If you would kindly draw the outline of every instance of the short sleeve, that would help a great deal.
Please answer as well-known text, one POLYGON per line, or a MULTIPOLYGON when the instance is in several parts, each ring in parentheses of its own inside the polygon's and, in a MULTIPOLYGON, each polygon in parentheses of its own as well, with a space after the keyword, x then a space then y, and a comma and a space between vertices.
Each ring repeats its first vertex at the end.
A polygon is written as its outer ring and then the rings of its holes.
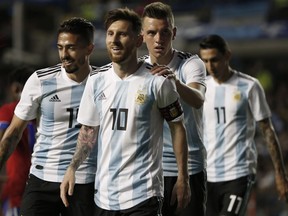
POLYGON ((192 82, 198 83, 206 87, 206 68, 204 62, 196 55, 195 55, 190 58, 186 60, 183 64, 180 69, 184 79, 185 83, 185 84, 194 83, 192 82))
POLYGON ((38 113, 38 109, 40 105, 40 102, 42 95, 41 85, 37 75, 35 71, 29 78, 25 84, 24 88, 23 89, 20 100, 18 104, 15 109, 15 115, 21 119, 26 121, 35 119, 36 118, 38 113))
POLYGON ((90 76, 87 81, 81 100, 80 104, 79 109, 77 120, 80 123, 84 125, 91 126, 97 126, 100 124, 100 120, 95 101, 94 91, 95 91, 92 77, 90 76))
POLYGON ((251 89, 251 91, 249 97, 249 102, 251 110, 252 113, 255 120, 258 121, 262 120, 266 118, 271 117, 271 112, 265 96, 265 93, 261 85, 258 80, 255 80, 254 84, 251 89))

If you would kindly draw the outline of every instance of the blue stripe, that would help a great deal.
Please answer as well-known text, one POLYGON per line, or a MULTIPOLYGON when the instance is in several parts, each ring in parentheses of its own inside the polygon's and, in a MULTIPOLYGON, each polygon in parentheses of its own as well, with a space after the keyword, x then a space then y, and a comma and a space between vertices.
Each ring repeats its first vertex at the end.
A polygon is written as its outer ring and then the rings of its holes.
POLYGON ((247 111, 248 101, 247 97, 245 93, 247 88, 248 88, 248 83, 243 82, 239 81, 237 85, 238 90, 241 92, 241 99, 237 105, 237 109, 236 118, 237 118, 236 125, 239 136, 236 145, 236 161, 238 161, 238 164, 244 164, 247 162, 246 155, 246 151, 243 152, 243 146, 245 146, 246 139, 247 123, 247 111))
MULTIPOLYGON (((44 130, 50 134, 41 134, 43 135, 39 137, 39 143, 41 143, 40 147, 37 151, 37 157, 34 164, 45 164, 48 158, 47 154, 48 156, 49 149, 52 144, 51 139, 52 134, 53 136, 54 126, 54 112, 55 114, 54 107, 54 103, 50 103, 49 100, 51 96, 55 92, 56 92, 57 87, 57 83, 56 78, 51 79, 43 81, 42 84, 43 95, 42 100, 41 107, 42 125, 40 125, 40 129, 41 127, 44 133, 44 130), (45 151, 43 151, 43 148, 45 148, 45 151), (47 94, 50 93, 52 94, 47 94)), ((43 172, 41 172, 41 177, 39 178, 43 178, 43 172)), ((39 170, 36 171, 39 172, 39 170)))
POLYGON ((216 144, 215 149, 217 149, 216 155, 217 161, 215 161, 216 171, 216 175, 218 175, 222 174, 225 170, 224 166, 225 162, 224 160, 225 142, 225 137, 223 133, 224 133, 225 129, 225 124, 223 120, 224 118, 222 110, 221 112, 221 107, 225 107, 225 87, 219 87, 217 88, 216 88, 214 100, 215 108, 218 110, 213 110, 214 114, 216 115, 216 119, 219 120, 219 123, 216 123, 215 131, 216 133, 216 144), (223 169, 218 169, 219 167, 223 167, 223 169))
MULTIPOLYGON (((150 128, 152 125, 143 125, 154 121, 151 121, 151 111, 153 107, 155 101, 154 94, 150 92, 153 87, 150 87, 151 83, 151 79, 148 78, 143 86, 147 86, 147 95, 150 95, 146 99, 145 103, 138 106, 138 112, 137 110, 138 115, 135 120, 137 123, 137 143, 135 159, 134 164, 135 162, 135 168, 139 168, 137 170, 133 170, 133 185, 132 183, 133 191, 132 200, 138 200, 140 193, 143 201, 147 195, 147 176, 149 176, 149 170, 147 170, 151 161, 149 158, 150 154, 146 153, 152 150, 150 149, 156 148, 152 146, 154 141, 150 139, 151 135, 149 130, 143 130, 143 128, 150 128)), ((157 181, 152 185, 159 184, 156 177, 152 179, 157 181)))
MULTIPOLYGON (((115 92, 116 92, 114 100, 113 108, 116 108, 115 128, 111 138, 111 143, 110 147, 114 150, 111 150, 112 155, 110 156, 112 159, 109 164, 109 174, 110 172, 109 178, 111 179, 107 180, 112 184, 108 186, 108 191, 109 197, 113 197, 113 199, 110 199, 109 206, 110 204, 111 209, 120 209, 119 199, 118 184, 121 184, 117 175, 120 173, 114 171, 120 171, 120 166, 122 163, 122 144, 118 142, 123 133, 126 133, 126 130, 117 130, 117 124, 120 119, 121 121, 121 115, 119 115, 119 108, 126 108, 126 105, 127 95, 129 83, 125 81, 118 81, 115 88, 115 92), (117 144, 119 145, 114 145, 117 144), (113 174, 115 175, 110 175, 113 174)), ((120 126, 123 126, 123 122, 121 122, 120 126)))

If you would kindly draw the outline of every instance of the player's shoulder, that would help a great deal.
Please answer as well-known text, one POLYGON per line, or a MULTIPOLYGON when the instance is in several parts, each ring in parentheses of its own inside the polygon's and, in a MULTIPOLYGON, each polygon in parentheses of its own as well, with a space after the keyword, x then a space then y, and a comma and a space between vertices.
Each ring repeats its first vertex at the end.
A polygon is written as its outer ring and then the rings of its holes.
POLYGON ((92 66, 92 70, 90 74, 90 76, 94 76, 97 75, 102 74, 108 71, 112 68, 112 63, 108 63, 108 64, 101 66, 92 66))
POLYGON ((174 50, 176 57, 180 59, 179 60, 185 61, 190 60, 196 60, 200 59, 197 54, 193 54, 189 52, 184 51, 174 50))
POLYGON ((235 73, 238 79, 241 79, 243 81, 253 83, 258 82, 258 80, 254 77, 250 75, 244 73, 236 70, 234 69, 232 69, 233 73, 235 73))
POLYGON ((35 72, 36 76, 40 79, 48 79, 55 76, 56 75, 61 72, 61 64, 58 64, 48 67, 36 70, 35 72))

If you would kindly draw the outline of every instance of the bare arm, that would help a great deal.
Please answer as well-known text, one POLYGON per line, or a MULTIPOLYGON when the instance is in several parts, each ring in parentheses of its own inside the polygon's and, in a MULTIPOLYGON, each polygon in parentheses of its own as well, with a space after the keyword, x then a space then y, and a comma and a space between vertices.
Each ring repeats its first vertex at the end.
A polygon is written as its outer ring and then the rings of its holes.
POLYGON ((178 174, 177 181, 173 189, 171 201, 171 204, 173 204, 177 198, 178 205, 178 209, 184 208, 189 204, 191 195, 189 183, 188 164, 188 149, 186 137, 186 132, 185 127, 182 121, 178 121, 180 122, 170 122, 168 123, 171 131, 174 153, 177 161, 178 170, 178 174))
POLYGON ((13 152, 20 140, 22 136, 23 132, 27 125, 28 121, 25 121, 21 119, 14 115, 11 123, 7 129, 6 130, 1 140, 0 145, 0 169, 2 169, 4 165, 10 156, 13 152))
POLYGON ((258 125, 265 139, 270 156, 271 157, 275 172, 275 175, 276 187, 278 191, 279 197, 281 199, 286 199, 287 202, 288 194, 288 184, 283 158, 279 141, 277 136, 275 132, 270 118, 268 118, 258 122, 258 125))
POLYGON ((180 96, 186 103, 195 108, 198 109, 203 105, 205 98, 205 88, 203 85, 194 82, 187 85, 181 82, 180 82, 177 78, 176 83, 177 90, 180 96))
POLYGON ((151 68, 151 73, 155 75, 155 74, 159 75, 166 76, 170 79, 174 79, 176 84, 177 90, 181 98, 188 104, 192 107, 196 108, 196 109, 200 108, 203 104, 205 99, 205 86, 204 86, 199 83, 194 82, 187 84, 184 83, 179 80, 170 68, 164 65, 154 65, 152 69, 151 68))
POLYGON ((75 183, 75 173, 76 171, 82 163, 88 156, 92 150, 96 142, 98 136, 99 126, 95 127, 93 127, 82 125, 78 136, 76 150, 73 157, 71 162, 66 172, 62 182, 60 186, 60 196, 66 208, 69 204, 66 196, 68 191, 68 195, 72 196, 75 183))

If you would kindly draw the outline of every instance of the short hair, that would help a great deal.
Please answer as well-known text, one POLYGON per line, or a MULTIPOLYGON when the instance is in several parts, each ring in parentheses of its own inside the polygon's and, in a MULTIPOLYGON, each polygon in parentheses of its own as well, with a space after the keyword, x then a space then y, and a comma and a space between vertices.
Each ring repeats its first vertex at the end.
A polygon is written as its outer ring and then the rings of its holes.
POLYGON ((80 36, 84 43, 88 44, 93 43, 94 39, 94 36, 95 28, 93 24, 85 19, 80 17, 74 17, 72 18, 71 18, 62 22, 59 27, 57 36, 59 36, 60 33, 68 33, 75 34, 80 36))
POLYGON ((220 36, 215 34, 211 34, 213 35, 209 35, 203 38, 199 44, 201 50, 202 49, 216 49, 223 54, 227 53, 225 52, 230 52, 230 49, 227 42, 220 36))
POLYGON ((29 77, 31 76, 34 71, 35 70, 31 67, 27 66, 20 66, 22 67, 18 67, 11 72, 8 77, 8 84, 9 86, 14 83, 16 82, 24 86, 29 77))
POLYGON ((123 20, 128 21, 132 23, 132 29, 138 36, 141 32, 142 25, 140 16, 134 11, 133 10, 126 7, 124 8, 119 8, 111 10, 106 14, 105 19, 104 25, 106 30, 110 27, 110 25, 116 21, 121 20, 123 20))
POLYGON ((145 6, 142 14, 142 18, 149 17, 149 18, 162 19, 168 19, 171 26, 174 27, 174 16, 172 10, 172 8, 168 5, 161 2, 154 2, 145 6))

